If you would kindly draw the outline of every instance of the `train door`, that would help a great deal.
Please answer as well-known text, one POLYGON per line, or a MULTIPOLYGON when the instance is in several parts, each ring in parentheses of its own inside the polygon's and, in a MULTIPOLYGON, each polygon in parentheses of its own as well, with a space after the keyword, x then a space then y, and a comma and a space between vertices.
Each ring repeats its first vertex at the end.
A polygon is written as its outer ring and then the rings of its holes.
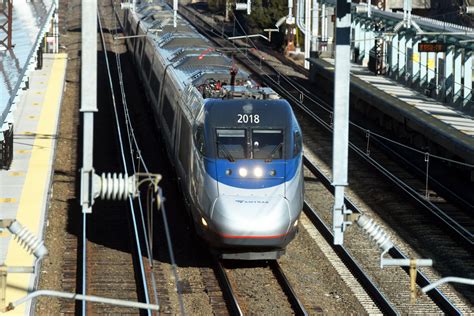
POLYGON ((189 191, 189 185, 191 173, 190 172, 190 165, 192 157, 191 138, 191 127, 185 116, 181 112, 180 117, 181 122, 179 132, 179 137, 177 137, 177 153, 180 177, 183 190, 188 197, 189 191))
POLYGON ((135 57, 136 65, 139 67, 141 64, 142 53, 143 51, 145 40, 144 34, 140 27, 140 21, 137 25, 136 35, 140 35, 143 37, 136 37, 135 41, 135 45, 134 50, 135 48, 135 57))

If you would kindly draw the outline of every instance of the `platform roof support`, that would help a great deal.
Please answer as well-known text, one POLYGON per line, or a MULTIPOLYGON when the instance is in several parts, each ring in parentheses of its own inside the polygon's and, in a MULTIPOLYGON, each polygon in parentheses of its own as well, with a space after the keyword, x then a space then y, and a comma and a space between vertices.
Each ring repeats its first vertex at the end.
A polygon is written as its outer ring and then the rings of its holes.
POLYGON ((454 73, 453 68, 455 48, 454 46, 449 46, 445 55, 444 60, 443 78, 441 78, 443 84, 442 95, 443 97, 442 102, 450 103, 452 99, 452 95, 454 88, 454 73))
POLYGON ((432 92, 433 91, 435 82, 436 82, 436 53, 427 53, 428 58, 427 65, 427 84, 429 88, 432 92))
POLYGON ((463 100, 463 107, 468 106, 471 101, 472 93, 472 72, 473 58, 473 54, 471 51, 465 50, 464 59, 464 79, 463 100))
POLYGON ((406 70, 406 66, 407 46, 407 37, 406 33, 402 33, 399 37, 398 48, 398 68, 396 74, 396 78, 402 78, 402 80, 405 74, 406 70))
POLYGON ((353 62, 357 63, 358 61, 358 57, 357 55, 360 55, 360 50, 361 42, 362 36, 361 38, 362 33, 361 26, 361 21, 359 20, 357 20, 353 22, 352 30, 353 34, 353 43, 352 48, 353 46, 354 51, 358 51, 358 54, 354 54, 354 57, 353 62))
POLYGON ((375 41, 375 35, 372 29, 371 28, 370 24, 368 24, 366 29, 365 30, 365 39, 364 48, 365 52, 364 53, 364 57, 362 61, 362 66, 367 66, 369 62, 371 49, 374 47, 375 41))
POLYGON ((348 152, 349 130, 349 102, 350 80, 350 55, 351 15, 351 0, 337 0, 336 15, 336 27, 335 69, 334 92, 334 117, 333 140, 333 176, 332 183, 335 188, 335 197, 333 211, 333 224, 334 244, 339 245, 343 244, 344 231, 351 222, 346 220, 346 216, 351 212, 346 209, 344 201, 344 192, 345 188, 348 184, 348 152))
POLYGON ((393 76, 395 76, 398 71, 398 41, 399 37, 396 33, 392 38, 390 46, 389 45, 390 49, 389 54, 390 54, 389 65, 389 74, 393 76))
POLYGON ((362 64, 365 57, 366 49, 365 51, 366 44, 367 46, 366 39, 366 27, 367 27, 364 21, 360 23, 360 35, 359 50, 359 54, 357 62, 361 64, 362 64))
POLYGON ((420 54, 418 50, 418 45, 421 41, 419 37, 415 37, 413 40, 412 45, 412 53, 409 57, 412 61, 412 74, 410 78, 410 83, 412 87, 416 87, 419 85, 420 75, 421 61, 420 54))
POLYGON ((457 49, 455 53, 454 60, 454 76, 453 93, 453 97, 452 101, 453 105, 458 105, 460 100, 462 96, 462 74, 463 54, 463 50, 461 49, 457 49))
POLYGON ((426 53, 420 53, 420 86, 418 86, 422 89, 426 86, 427 82, 428 62, 428 54, 426 53))
POLYGON ((412 35, 413 34, 406 34, 407 38, 406 39, 406 46, 404 60, 405 58, 406 67, 404 68, 406 68, 404 76, 404 82, 407 84, 411 83, 413 74, 413 45, 414 39, 412 35))
POLYGON ((2 3, 0 13, 6 17, 5 21, 0 26, 0 36, 3 38, 0 38, 0 45, 4 47, 8 50, 12 48, 12 32, 13 10, 13 0, 3 0, 2 3))

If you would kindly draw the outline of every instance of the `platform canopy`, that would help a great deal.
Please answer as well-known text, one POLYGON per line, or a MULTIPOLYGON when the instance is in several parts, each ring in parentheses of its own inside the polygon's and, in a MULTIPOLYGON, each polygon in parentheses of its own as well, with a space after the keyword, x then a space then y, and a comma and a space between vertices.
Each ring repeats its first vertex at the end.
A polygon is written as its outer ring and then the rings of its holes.
MULTIPOLYGON (((12 48, 0 47, 0 132, 4 132, 6 123, 12 123, 12 112, 23 87, 25 86, 29 72, 34 69, 36 61, 36 53, 45 35, 50 29, 51 25, 50 22, 56 7, 55 1, 51 0, 32 1, 22 0, 13 1, 11 32, 11 36, 12 48)), ((0 25, 6 24, 8 17, 8 10, 3 10, 0 14, 0 25)), ((0 30, 0 38, 5 38, 8 34, 0 30)), ((5 9, 1 3, 0 9, 5 9)))

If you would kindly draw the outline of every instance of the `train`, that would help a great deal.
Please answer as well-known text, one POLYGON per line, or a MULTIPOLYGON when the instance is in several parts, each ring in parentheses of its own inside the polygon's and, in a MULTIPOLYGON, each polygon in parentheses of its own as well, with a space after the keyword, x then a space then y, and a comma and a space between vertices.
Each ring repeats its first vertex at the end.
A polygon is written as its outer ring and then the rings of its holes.
POLYGON ((287 245, 296 237, 304 199, 302 132, 290 104, 270 88, 261 86, 251 79, 249 74, 236 66, 232 58, 226 56, 226 51, 215 46, 182 17, 178 15, 174 26, 173 11, 167 3, 156 1, 136 2, 135 10, 125 10, 123 27, 126 38, 126 44, 131 52, 153 113, 154 120, 161 132, 168 155, 175 168, 184 197, 186 207, 198 235, 223 259, 252 260, 268 260, 277 259, 285 253, 287 245))

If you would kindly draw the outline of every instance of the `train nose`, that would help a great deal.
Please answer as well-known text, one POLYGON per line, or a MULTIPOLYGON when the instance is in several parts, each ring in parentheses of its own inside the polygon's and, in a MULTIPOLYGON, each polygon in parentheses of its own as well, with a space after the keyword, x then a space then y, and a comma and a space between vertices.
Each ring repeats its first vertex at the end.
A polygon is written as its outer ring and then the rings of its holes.
POLYGON ((288 201, 280 195, 269 197, 219 196, 214 204, 211 216, 214 231, 221 236, 227 238, 278 238, 286 235, 289 230, 291 221, 288 201))

